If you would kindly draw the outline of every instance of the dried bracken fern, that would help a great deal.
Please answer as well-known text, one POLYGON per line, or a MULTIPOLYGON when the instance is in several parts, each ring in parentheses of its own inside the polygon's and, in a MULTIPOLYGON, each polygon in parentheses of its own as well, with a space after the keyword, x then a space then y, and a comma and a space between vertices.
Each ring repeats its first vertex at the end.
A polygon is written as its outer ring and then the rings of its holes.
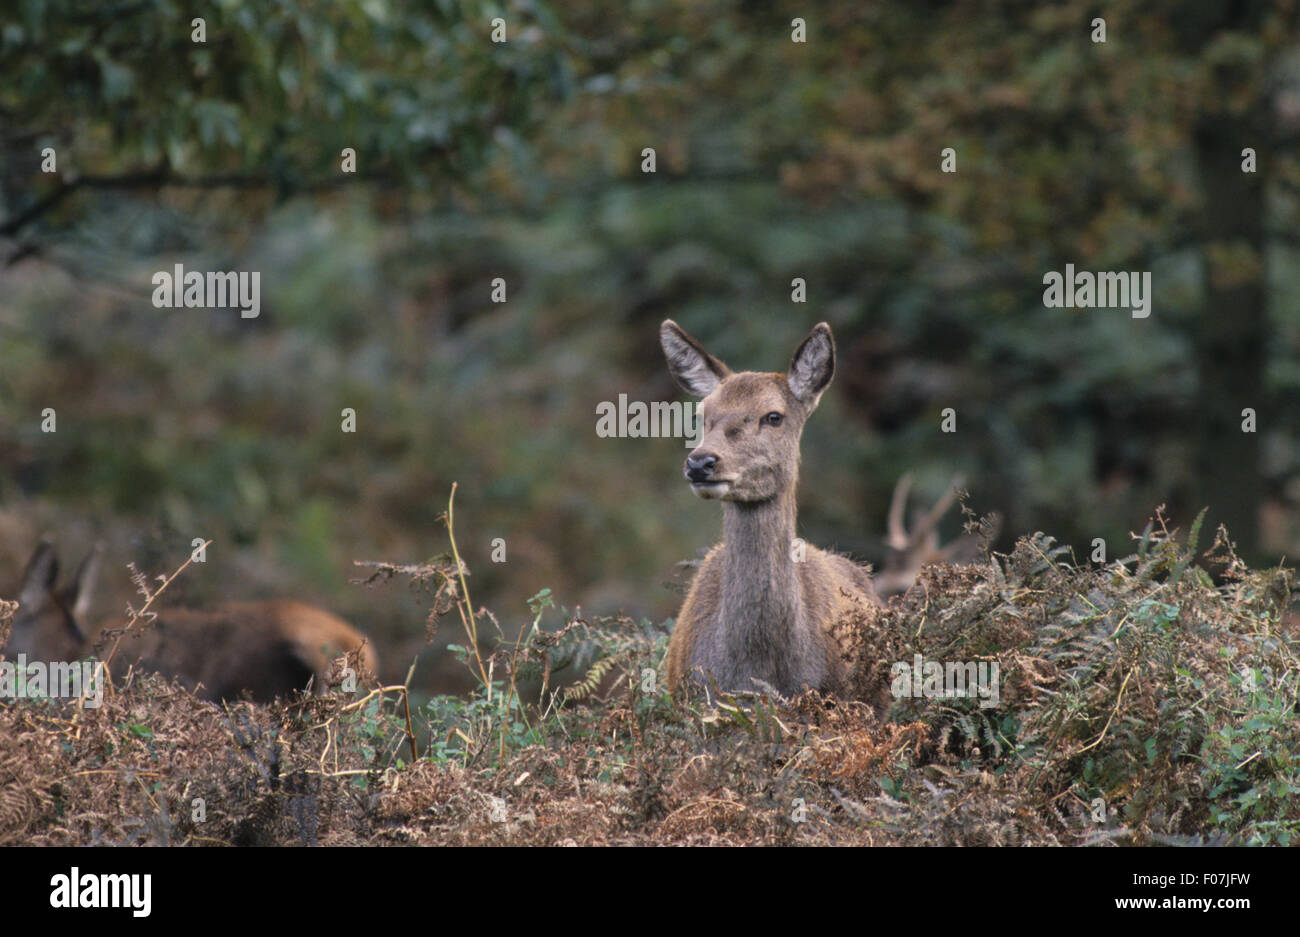
POLYGON ((5 650, 12 631, 13 621, 19 607, 17 602, 0 599, 0 654, 5 650))
POLYGON ((580 701, 588 698, 599 688, 609 674, 626 662, 631 655, 631 650, 624 650, 598 660, 593 663, 582 680, 563 688, 563 698, 565 702, 580 701))
POLYGON ((1294 784, 1293 752, 1300 750, 1300 735, 1295 722, 1297 643, 1278 627, 1293 588, 1288 571, 1251 572, 1236 558, 1222 529, 1206 558, 1226 567, 1219 587, 1195 561, 1199 522, 1181 544, 1158 511, 1133 555, 1099 568, 1075 566, 1066 550, 1041 533, 1021 540, 1014 551, 981 570, 930 569, 906 600, 889 608, 887 627, 863 638, 870 646, 855 680, 858 695, 879 700, 888 663, 921 654, 929 660, 996 660, 1001 672, 1000 700, 987 709, 972 699, 890 699, 887 710, 892 719, 924 719, 934 730, 922 761, 964 771, 996 766, 999 795, 1037 816, 1054 835, 1096 840, 1096 825, 1107 825, 1106 841, 1151 842, 1217 828, 1251 842, 1290 842, 1300 830, 1300 788, 1294 784), (1068 822, 1059 806, 1073 804, 1068 822))
POLYGON ((40 761, 33 761, 20 750, 0 751, 0 846, 24 843, 28 831, 47 808, 51 799, 39 774, 40 761))
MULTIPOLYGON (((1284 617, 1296 597, 1291 571, 1246 569, 1220 530, 1210 551, 1198 555, 1156 516, 1130 557, 1101 566, 1076 565, 1069 550, 1038 533, 979 566, 927 568, 914 588, 874 615, 853 618, 856 666, 844 695, 783 698, 761 693, 715 695, 712 704, 672 703, 657 680, 666 632, 648 623, 565 614, 555 630, 526 626, 484 655, 494 688, 469 699, 441 698, 447 721, 432 720, 413 764, 397 757, 421 731, 405 718, 402 687, 380 688, 356 703, 326 695, 273 706, 215 706, 153 676, 137 679, 90 711, 47 700, 0 701, 0 842, 245 844, 1072 844, 1294 842, 1300 819, 1297 633, 1284 617), (892 696, 889 665, 920 654, 928 660, 987 661, 1001 668, 997 698, 892 696), (557 679, 578 672, 573 706, 518 700, 515 679, 531 671, 544 686, 553 662, 557 679), (434 728, 459 734, 450 747, 434 728)), ((461 570, 452 564, 432 587, 436 602, 463 601, 461 570)), ((534 627, 548 603, 534 596, 534 627)))
POLYGON ((4 653, 4 648, 9 645, 9 635, 13 633, 13 620, 18 612, 18 603, 4 599, 0 599, 0 654, 4 653))

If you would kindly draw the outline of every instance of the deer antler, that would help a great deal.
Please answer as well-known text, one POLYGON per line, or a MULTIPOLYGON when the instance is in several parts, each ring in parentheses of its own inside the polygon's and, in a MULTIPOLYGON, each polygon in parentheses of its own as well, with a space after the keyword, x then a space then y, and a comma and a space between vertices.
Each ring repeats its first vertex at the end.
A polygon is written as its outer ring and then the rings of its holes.
POLYGON ((951 507, 965 482, 963 474, 954 475, 944 494, 931 510, 914 522, 912 531, 907 531, 904 524, 905 505, 912 483, 912 473, 908 472, 901 476, 894 489, 888 514, 886 543, 891 549, 903 551, 915 548, 934 531, 939 521, 951 507))
POLYGON ((911 541, 905 528, 904 519, 905 505, 912 481, 912 473, 908 472, 900 477, 893 492, 887 519, 887 533, 886 544, 892 549, 902 551, 909 548, 911 541))
POLYGON ((944 494, 928 513, 924 515, 916 525, 912 533, 913 543, 918 542, 936 530, 938 522, 947 512, 956 501, 958 492, 963 488, 965 479, 960 473, 953 476, 944 494))
POLYGON ((911 586, 922 567, 933 562, 959 562, 972 553, 979 540, 973 535, 967 534, 940 548, 937 525, 954 504, 965 480, 962 474, 954 475, 942 497, 924 514, 916 518, 909 532, 904 525, 906 502, 912 483, 912 472, 901 476, 894 489, 888 514, 886 544, 891 550, 886 566, 875 577, 877 592, 883 596, 904 592, 911 586))

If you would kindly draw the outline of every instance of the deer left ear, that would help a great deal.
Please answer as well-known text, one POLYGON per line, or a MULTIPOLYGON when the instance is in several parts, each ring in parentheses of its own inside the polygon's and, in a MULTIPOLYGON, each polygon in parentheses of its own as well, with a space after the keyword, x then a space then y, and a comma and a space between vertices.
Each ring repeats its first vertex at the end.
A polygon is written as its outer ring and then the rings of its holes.
POLYGON ((829 325, 823 322, 816 325, 804 340, 794 354, 787 377, 787 382, 794 395, 811 410, 816 407, 822 393, 830 383, 833 376, 835 364, 835 345, 829 325))
POLYGON ((718 385, 732 373, 725 364, 708 353, 699 342, 670 319, 662 323, 660 333, 661 344, 671 373, 683 390, 698 397, 706 397, 716 389, 718 385))
POLYGON ((58 574, 58 561, 56 551, 52 543, 43 539, 34 552, 24 572, 18 596, 20 606, 23 613, 34 613, 44 608, 49 602, 58 574))

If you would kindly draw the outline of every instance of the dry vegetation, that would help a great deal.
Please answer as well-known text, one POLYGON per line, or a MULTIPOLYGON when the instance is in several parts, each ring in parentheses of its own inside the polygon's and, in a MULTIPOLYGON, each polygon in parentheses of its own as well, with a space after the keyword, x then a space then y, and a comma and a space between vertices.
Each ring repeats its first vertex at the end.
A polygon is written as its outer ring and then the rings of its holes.
MULTIPOLYGON (((1286 570, 1247 571, 1220 536, 1206 555, 1176 541, 1158 517, 1130 558, 1104 566, 1079 565, 1041 534, 978 567, 929 567, 915 589, 860 626, 861 648, 850 699, 722 697, 714 707, 672 704, 662 692, 663 629, 626 620, 588 622, 575 612, 559 630, 541 627, 550 596, 535 597, 533 620, 514 641, 487 641, 494 618, 469 604, 463 566, 454 556, 416 567, 380 566, 372 581, 404 575, 432 596, 432 624, 441 616, 479 633, 481 651, 465 645, 460 654, 490 684, 470 699, 439 697, 417 711, 413 760, 401 688, 375 689, 355 702, 331 695, 270 706, 209 704, 153 676, 133 679, 91 710, 48 700, 0 701, 0 843, 376 844, 885 844, 1294 843, 1300 830, 1300 723, 1296 713, 1299 640, 1286 624, 1295 582, 1286 570), (1002 679, 998 705, 982 709, 974 699, 892 699, 888 667, 919 652, 928 659, 997 661, 1002 679), (557 693, 551 682, 566 666, 590 666, 605 660, 594 678, 557 693), (545 688, 540 695, 521 692, 530 680, 545 688)), ((13 608, 0 604, 0 642, 13 608)))

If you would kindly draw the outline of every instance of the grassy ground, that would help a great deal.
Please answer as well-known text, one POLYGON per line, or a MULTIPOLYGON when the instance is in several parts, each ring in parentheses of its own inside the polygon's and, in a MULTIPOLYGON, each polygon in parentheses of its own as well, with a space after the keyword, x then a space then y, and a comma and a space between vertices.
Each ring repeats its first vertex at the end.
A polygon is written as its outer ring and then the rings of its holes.
MULTIPOLYGON (((501 641, 491 613, 473 607, 456 553, 421 566, 375 566, 375 583, 408 579, 429 600, 431 624, 467 634, 456 650, 480 687, 469 697, 437 697, 409 712, 402 686, 326 695, 272 706, 207 704, 154 676, 135 679, 89 710, 50 700, 0 701, 0 843, 370 844, 1023 844, 1296 843, 1300 834, 1300 719, 1296 719, 1300 637, 1287 613, 1296 583, 1288 570, 1247 570, 1220 536, 1201 554, 1193 531, 1180 543, 1157 516, 1131 557, 1106 564, 1079 563, 1044 534, 1022 538, 1013 551, 972 567, 929 567, 913 589, 882 612, 851 623, 858 641, 851 685, 840 697, 720 697, 714 706, 672 701, 664 691, 662 661, 668 630, 648 622, 586 620, 554 608, 547 592, 533 597, 533 616, 516 642, 501 641), (896 663, 930 660, 998 664, 997 696, 937 697, 895 695, 896 663), (586 678, 554 690, 569 671, 586 678)), ((0 605, 0 647, 9 615, 0 605)))

